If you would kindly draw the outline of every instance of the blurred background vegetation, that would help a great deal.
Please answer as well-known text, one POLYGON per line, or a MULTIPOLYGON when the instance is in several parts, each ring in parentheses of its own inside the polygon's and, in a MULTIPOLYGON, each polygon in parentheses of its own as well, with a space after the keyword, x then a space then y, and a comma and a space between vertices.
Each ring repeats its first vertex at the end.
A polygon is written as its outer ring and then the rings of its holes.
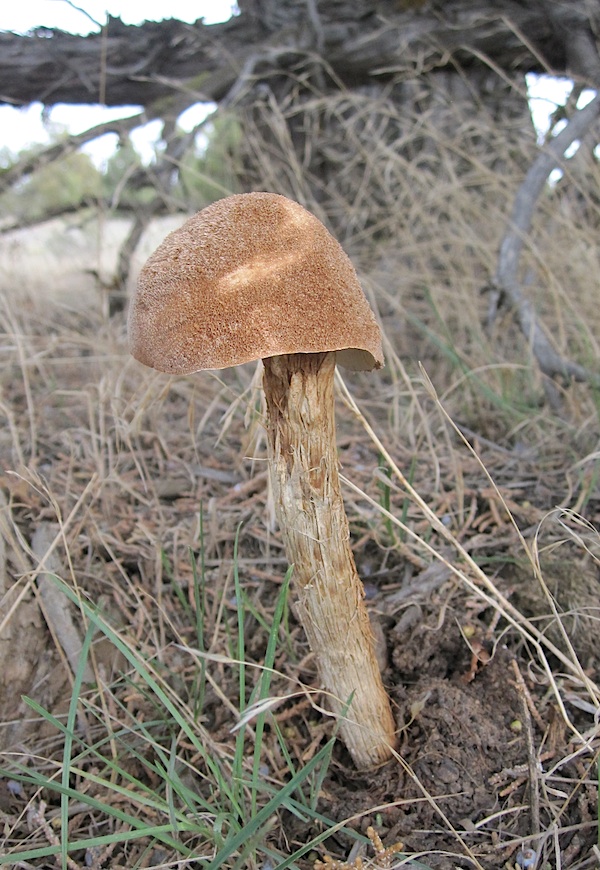
MULTIPOLYGON (((82 208, 106 206, 116 212, 127 212, 148 204, 153 196, 151 175, 144 184, 133 188, 128 184, 130 178, 139 173, 143 161, 128 136, 119 140, 113 155, 99 167, 88 152, 79 150, 59 158, 36 169, 0 195, 0 223, 5 225, 34 223, 82 208)), ((222 115, 206 126, 204 133, 173 170, 175 178, 172 191, 172 202, 184 212, 198 210, 218 198, 240 189, 239 170, 241 127, 233 115, 222 115)), ((35 161, 49 146, 28 147, 16 155, 5 148, 0 149, 0 166, 6 170, 24 161, 35 161)), ((49 147, 58 145, 67 138, 66 132, 55 132, 49 147)))

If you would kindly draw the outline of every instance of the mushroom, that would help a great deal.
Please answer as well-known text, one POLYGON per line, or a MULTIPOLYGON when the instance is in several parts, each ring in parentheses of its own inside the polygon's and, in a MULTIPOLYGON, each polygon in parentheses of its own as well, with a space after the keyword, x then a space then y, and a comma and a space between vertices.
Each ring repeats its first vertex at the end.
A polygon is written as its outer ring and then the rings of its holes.
POLYGON ((383 363, 380 332, 349 258, 320 221, 295 202, 270 192, 234 195, 211 204, 168 235, 141 270, 137 290, 129 309, 128 324, 131 353, 139 362, 164 372, 186 374, 202 370, 224 368, 262 358, 268 422, 269 464, 276 514, 293 574, 298 616, 306 633, 331 710, 340 720, 339 731, 357 768, 366 769, 390 759, 395 741, 395 724, 378 665, 364 595, 349 542, 349 529, 340 489, 334 415, 334 375, 336 362, 352 370, 378 369, 383 363))

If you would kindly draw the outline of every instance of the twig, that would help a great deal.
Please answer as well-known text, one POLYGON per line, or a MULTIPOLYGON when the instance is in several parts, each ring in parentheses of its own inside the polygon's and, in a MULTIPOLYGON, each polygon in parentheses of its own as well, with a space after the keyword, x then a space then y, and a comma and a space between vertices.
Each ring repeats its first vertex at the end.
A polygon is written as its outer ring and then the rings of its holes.
POLYGON ((89 19, 94 25, 100 29, 102 28, 102 24, 98 21, 88 12, 83 8, 70 0, 62 0, 74 10, 81 13, 89 19))
POLYGON ((534 836, 540 836, 540 808, 538 784, 539 776, 539 767, 534 743, 532 719, 529 707, 529 694, 517 662, 514 658, 511 663, 515 675, 516 685, 521 700, 522 714, 527 744, 527 756, 530 802, 531 831, 534 836))
MULTIPOLYGON (((62 574, 62 567, 54 551, 50 551, 56 536, 46 523, 41 523, 34 532, 32 539, 32 551, 40 561, 45 560, 45 569, 38 574, 38 585, 41 607, 45 620, 59 650, 63 651, 74 674, 78 670, 82 647, 81 638, 73 620, 67 599, 52 579, 51 574, 62 574)), ((95 680, 91 667, 85 664, 83 682, 92 684, 95 680)))
MULTIPOLYGON (((60 840, 46 816, 47 803, 41 799, 38 804, 32 803, 29 808, 27 814, 27 820, 31 828, 38 827, 44 834, 49 844, 55 847, 60 847, 60 840)), ((67 867, 71 870, 81 870, 81 865, 74 861, 71 857, 67 856, 67 867)))
MULTIPOLYGON (((0 522, 0 600, 9 587, 7 569, 6 545, 4 536, 1 531, 2 525, 0 522)), ((5 495, 0 488, 0 511, 3 512, 7 510, 8 506, 5 495)))

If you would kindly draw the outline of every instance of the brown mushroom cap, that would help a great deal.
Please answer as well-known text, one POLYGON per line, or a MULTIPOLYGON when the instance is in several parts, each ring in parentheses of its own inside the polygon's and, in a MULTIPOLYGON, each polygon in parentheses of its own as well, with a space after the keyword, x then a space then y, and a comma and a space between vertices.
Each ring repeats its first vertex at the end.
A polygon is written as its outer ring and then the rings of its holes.
POLYGON ((128 325, 131 353, 137 360, 160 371, 185 374, 204 369, 220 369, 253 360, 285 354, 338 351, 338 363, 355 370, 379 368, 383 363, 380 332, 349 258, 320 221, 295 202, 277 194, 250 193, 227 197, 205 208, 168 235, 141 270, 137 291, 130 307, 128 325))

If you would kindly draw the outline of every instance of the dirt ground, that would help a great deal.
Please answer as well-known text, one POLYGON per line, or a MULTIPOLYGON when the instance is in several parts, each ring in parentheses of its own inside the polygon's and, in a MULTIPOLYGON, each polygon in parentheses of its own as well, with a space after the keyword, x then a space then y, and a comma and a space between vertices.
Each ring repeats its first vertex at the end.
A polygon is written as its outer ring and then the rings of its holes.
MULTIPOLYGON (((585 680, 598 680, 598 545, 594 527, 600 520, 600 492, 596 482, 579 478, 569 494, 578 514, 560 506, 570 451, 581 454, 586 445, 567 443, 543 455, 517 440, 494 441, 489 427, 469 439, 494 480, 495 489, 466 445, 446 436, 428 409, 437 447, 438 483, 428 450, 413 451, 390 434, 386 442, 412 482, 497 590, 496 599, 400 490, 383 491, 374 471, 382 461, 348 410, 339 403, 339 443, 343 473, 405 520, 445 561, 420 550, 351 491, 346 493, 357 564, 362 577, 399 730, 399 758, 370 774, 356 773, 339 742, 320 790, 318 808, 324 816, 363 833, 373 824, 387 847, 401 840, 405 850, 387 865, 437 868, 553 868, 583 869, 596 866, 598 729, 585 680), (540 557, 542 583, 525 556, 524 541, 540 557)), ((182 698, 194 692, 193 671, 179 646, 194 643, 192 552, 200 559, 198 515, 202 505, 206 580, 205 630, 209 652, 223 656, 236 627, 231 572, 237 528, 240 578, 252 607, 245 626, 247 660, 258 663, 264 658, 268 625, 287 565, 271 517, 260 426, 247 419, 255 382, 252 367, 210 378, 170 379, 140 371, 125 355, 123 325, 50 325, 29 315, 27 339, 14 320, 12 357, 1 378, 8 423, 0 432, 2 512, 0 675, 0 743, 3 756, 0 805, 6 835, 4 847, 48 841, 26 810, 39 799, 34 789, 17 786, 9 774, 14 760, 47 772, 62 758, 58 729, 23 700, 25 694, 58 718, 68 709, 73 677, 69 659, 82 645, 81 613, 61 600, 68 619, 57 616, 31 546, 41 526, 49 535, 44 565, 100 603, 112 625, 159 663, 182 698), (23 368, 22 350, 25 343, 32 362, 23 368)), ((303 764, 329 739, 335 726, 307 699, 293 698, 272 713, 286 734, 292 758, 303 764)), ((233 713, 239 686, 230 668, 216 662, 211 668, 218 690, 206 692, 202 724, 225 754, 230 750, 233 713)), ((315 668, 291 605, 288 630, 277 656, 275 693, 285 694, 293 680, 314 686, 315 668)), ((120 680, 124 661, 108 642, 94 642, 94 664, 109 698, 121 699, 133 717, 151 716, 147 703, 120 680)), ((286 856, 323 831, 317 824, 286 813, 268 832, 268 841, 286 856)), ((340 830, 297 864, 308 869, 324 853, 346 862, 354 841, 340 830)), ((352 388, 372 419, 385 426, 385 397, 372 398, 367 380, 357 379, 352 388)), ((264 746, 270 776, 284 782, 286 768, 268 722, 264 746)), ((139 866, 133 847, 94 858, 96 868, 139 866)), ((56 795, 44 794, 48 820, 60 813, 56 795)), ((144 867, 168 860, 157 847, 144 867)), ((98 821, 84 815, 75 822, 93 830, 98 821)), ((56 867, 42 859, 26 866, 56 867)), ((89 700, 101 703, 92 686, 89 700)))
MULTIPOLYGON (((522 866, 523 850, 532 842, 541 856, 559 836, 564 867, 587 867, 596 837, 595 821, 597 790, 592 759, 566 724, 549 681, 532 649, 493 607, 467 591, 444 565, 414 566, 391 546, 380 548, 356 527, 359 544, 355 557, 364 577, 375 629, 385 661, 384 679, 398 717, 400 760, 367 775, 355 773, 342 745, 336 745, 330 770, 322 786, 319 807, 331 820, 354 818, 353 826, 364 833, 374 823, 386 844, 401 840, 408 855, 422 856, 423 866, 435 868, 522 866)), ((140 437, 146 480, 142 481, 129 455, 117 457, 118 477, 110 473, 87 521, 67 531, 69 559, 93 598, 108 598, 116 623, 127 624, 139 643, 150 629, 130 613, 130 604, 114 597, 126 574, 148 596, 160 595, 162 606, 183 633, 189 633, 165 577, 161 593, 156 592, 156 540, 164 542, 186 595, 191 578, 181 550, 192 535, 198 495, 211 508, 207 517, 207 562, 215 592, 222 583, 224 566, 231 563, 233 531, 240 518, 246 522, 239 545, 244 582, 268 612, 284 569, 274 532, 270 548, 263 545, 268 496, 264 474, 255 476, 233 457, 246 435, 234 420, 225 445, 193 457, 191 444, 166 453, 156 449, 166 429, 140 437), (162 519, 146 494, 153 487, 162 519), (189 472, 200 464, 199 477, 189 472)), ((73 409, 51 393, 41 395, 36 468, 18 477, 6 470, 1 479, 14 525, 7 531, 8 554, 3 613, 16 606, 1 639, 0 702, 1 737, 5 758, 52 755, 57 736, 51 724, 36 717, 20 696, 25 693, 58 716, 67 710, 71 684, 62 644, 50 636, 39 591, 13 581, 27 575, 28 563, 16 534, 29 542, 40 522, 56 522, 55 498, 62 503, 61 515, 68 516, 98 467, 89 435, 73 429, 73 409), (70 414, 70 435, 52 424, 70 414)), ((531 571, 514 564, 505 529, 495 525, 491 496, 480 498, 473 522, 485 531, 470 530, 481 559, 493 565, 498 589, 532 618, 548 612, 542 595, 523 595, 523 588, 533 588, 531 571)), ((571 553, 544 575, 565 592, 564 611, 570 606, 569 565, 576 586, 587 588, 588 599, 576 601, 578 630, 569 634, 591 678, 597 675, 596 637, 598 562, 571 553)), ((290 746, 304 761, 332 732, 307 701, 277 714, 291 726, 290 746)), ((292 619, 293 656, 281 656, 277 666, 313 686, 316 676, 302 636, 292 619)), ((594 725, 575 680, 564 674, 558 677, 572 726, 584 733, 594 725)), ((232 719, 217 696, 206 698, 204 714, 208 729, 225 744, 232 719)), ((275 840, 282 851, 303 843, 318 832, 290 817, 275 840)), ((31 795, 12 792, 4 779, 0 810, 13 820, 31 795)), ((107 644, 96 649, 96 665, 109 677, 119 671, 119 659, 107 644)), ((247 654, 260 661, 266 639, 256 624, 249 625, 247 654)), ((327 852, 341 861, 353 845, 345 835, 335 835, 326 841, 327 852)), ((365 446, 348 441, 343 460, 348 475, 359 453, 365 469, 365 446)), ((184 416, 188 400, 176 392, 168 398, 170 416, 184 416)), ((162 658, 174 673, 181 669, 167 632, 162 658)), ((10 399, 25 414, 25 396, 14 391, 10 399)), ((235 696, 236 687, 222 674, 222 690, 235 696)), ((560 647, 561 634, 546 616, 547 627, 560 647)), ((56 550, 67 558, 62 541, 56 550)), ((549 660, 558 673, 561 663, 549 660)), ((462 470, 469 473, 468 456, 462 470)))

